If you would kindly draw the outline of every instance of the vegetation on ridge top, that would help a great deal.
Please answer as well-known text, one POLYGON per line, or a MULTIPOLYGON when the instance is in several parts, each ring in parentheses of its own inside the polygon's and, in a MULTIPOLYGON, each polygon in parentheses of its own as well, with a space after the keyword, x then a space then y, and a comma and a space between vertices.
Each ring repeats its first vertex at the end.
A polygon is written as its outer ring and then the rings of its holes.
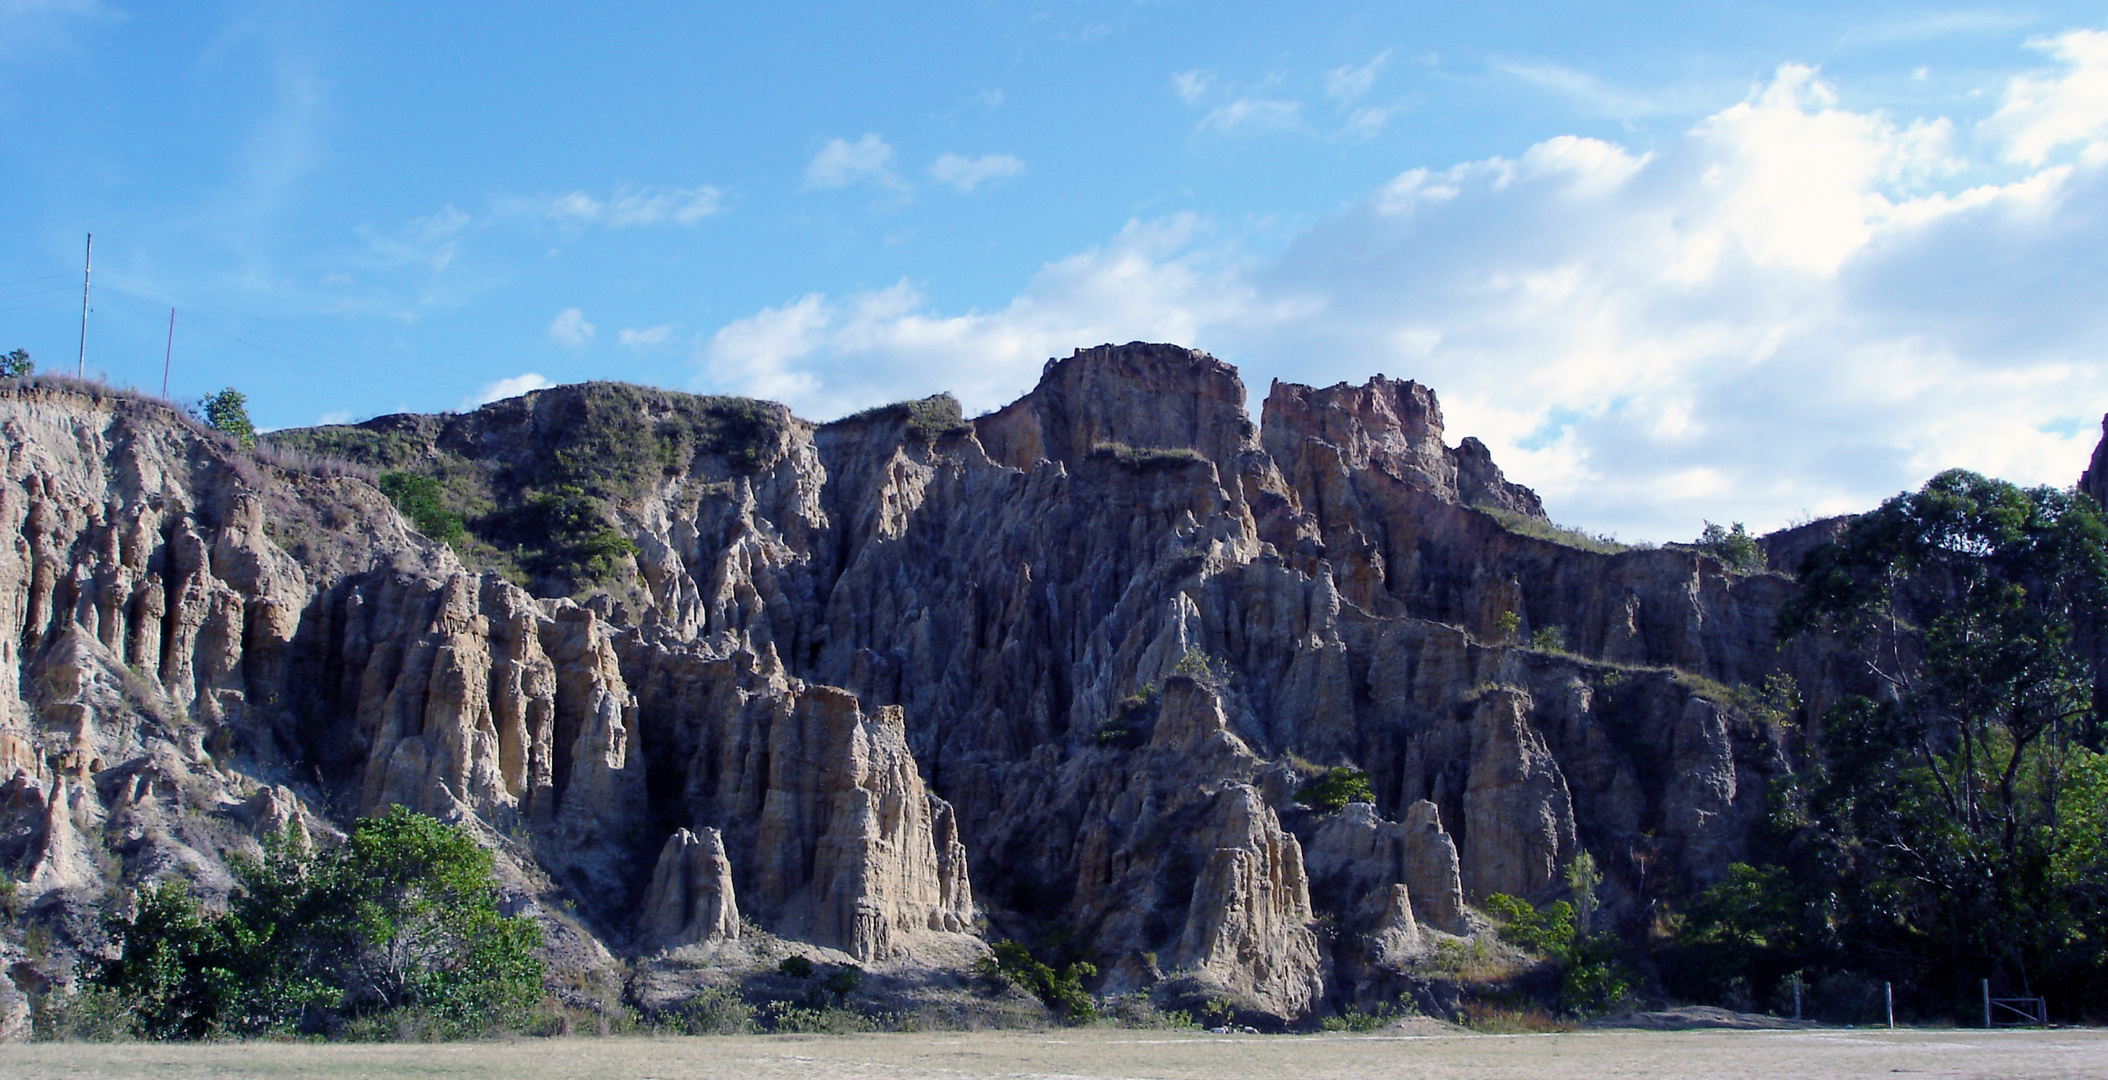
POLYGON ((344 459, 383 471, 383 491, 432 539, 455 543, 465 561, 488 566, 541 593, 567 593, 614 577, 635 547, 618 522, 619 511, 664 485, 751 473, 771 459, 789 422, 780 406, 743 398, 685 394, 622 383, 595 382, 543 391, 456 416, 402 415, 367 422, 274 432, 263 439, 273 446, 344 459))

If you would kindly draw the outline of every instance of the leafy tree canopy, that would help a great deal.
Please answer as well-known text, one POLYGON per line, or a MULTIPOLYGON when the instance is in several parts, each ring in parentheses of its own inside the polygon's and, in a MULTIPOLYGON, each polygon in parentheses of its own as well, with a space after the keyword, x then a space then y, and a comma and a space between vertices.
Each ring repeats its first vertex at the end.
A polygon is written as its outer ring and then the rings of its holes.
POLYGON ((2026 488, 1953 470, 1855 520, 1837 542, 1810 555, 1781 624, 1783 634, 1828 633, 1854 648, 1867 692, 1837 700, 1806 733, 1807 767, 1775 793, 1771 822, 1777 846, 1771 866, 1741 868, 1700 899, 1682 936, 1700 973, 1740 964, 1754 994, 1776 979, 1806 971, 1896 982, 1900 1004, 1926 1010, 1961 1010, 1981 977, 2001 991, 2051 993, 2054 1008, 2108 1008, 2108 862, 2103 862, 2100 729, 2095 688, 2100 675, 2099 615, 2108 596, 2108 527, 2090 497, 2048 488, 2026 488))
POLYGON ((1375 799, 1370 776, 1367 772, 1342 766, 1333 768, 1299 787, 1294 796, 1297 802, 1324 813, 1336 812, 1351 803, 1373 803, 1375 799))
POLYGON ((198 417, 210 428, 232 437, 245 449, 253 447, 255 439, 255 429, 247 413, 245 394, 230 387, 204 398, 198 405, 198 417))
POLYGON ((198 1038, 221 1034, 330 1030, 355 1017, 407 1007, 422 1010, 447 1030, 465 1034, 515 1019, 541 997, 542 962, 533 955, 541 940, 531 920, 504 917, 498 910, 491 855, 456 827, 397 807, 384 816, 360 820, 343 844, 316 855, 294 836, 273 838, 260 858, 236 862, 237 889, 225 913, 208 913, 183 883, 173 880, 142 892, 134 916, 109 922, 119 954, 89 972, 91 983, 129 998, 138 1033, 153 1038, 198 1038))

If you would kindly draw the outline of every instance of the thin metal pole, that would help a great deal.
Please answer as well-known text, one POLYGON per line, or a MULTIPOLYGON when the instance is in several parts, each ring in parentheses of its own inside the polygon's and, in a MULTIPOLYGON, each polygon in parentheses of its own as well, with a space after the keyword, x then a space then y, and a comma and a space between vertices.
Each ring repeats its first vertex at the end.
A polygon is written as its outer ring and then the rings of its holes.
POLYGON ((1893 987, 1892 982, 1885 982, 1885 991, 1888 1027, 1892 1030, 1895 1026, 1893 995, 1893 987))
POLYGON ((1982 980, 1982 994, 1984 1018, 1984 1025, 1987 1030, 1992 1027, 1991 1001, 1988 977, 1982 980))
POLYGON ((1794 1003, 1794 1021, 1803 1021, 1802 998, 1802 984, 1800 974, 1796 973, 1794 977, 1793 987, 1794 1003))
POLYGON ((77 377, 85 379, 85 354, 88 325, 90 297, 90 283, 92 271, 92 232, 87 236, 84 266, 83 304, 81 320, 80 343, 77 377))
POLYGON ((162 399, 166 399, 168 395, 169 372, 172 355, 173 330, 175 325, 176 309, 172 307, 169 321, 168 336, 164 359, 164 377, 161 392, 162 399))

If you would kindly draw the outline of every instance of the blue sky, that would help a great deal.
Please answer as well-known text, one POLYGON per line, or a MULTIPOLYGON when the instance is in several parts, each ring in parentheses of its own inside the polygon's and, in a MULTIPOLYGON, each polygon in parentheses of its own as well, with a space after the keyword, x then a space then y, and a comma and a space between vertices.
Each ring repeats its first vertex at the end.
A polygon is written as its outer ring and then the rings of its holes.
POLYGON ((169 307, 178 307, 171 396, 241 387, 265 427, 464 407, 510 389, 595 378, 772 397, 813 418, 948 388, 978 412, 1029 390, 1044 359, 1103 341, 1174 340, 1237 363, 1258 398, 1272 378, 1323 384, 1384 373, 1433 385, 1457 438, 1475 434, 1564 521, 1631 539, 1689 538, 1709 519, 1765 527, 1866 506, 1951 465, 2060 486, 2075 478, 2108 410, 2108 14, 2077 4, 1227 4, 1217 3, 629 4, 125 3, 120 0, 0 0, 0 345, 70 371, 78 350, 81 241, 97 236, 89 369, 158 391, 169 307))

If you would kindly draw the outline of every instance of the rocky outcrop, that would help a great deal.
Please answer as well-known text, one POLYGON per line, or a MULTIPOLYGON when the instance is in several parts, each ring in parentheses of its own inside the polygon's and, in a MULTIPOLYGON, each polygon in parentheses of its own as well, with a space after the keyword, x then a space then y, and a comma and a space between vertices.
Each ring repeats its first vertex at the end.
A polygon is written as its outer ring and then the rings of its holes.
POLYGON ((32 1036, 32 1012, 29 999, 14 983, 5 972, 0 972, 0 1043, 29 1042, 32 1036))
POLYGON ((1039 387, 1011 405, 974 421, 975 434, 992 460, 1026 472, 1043 460, 1073 465, 1099 447, 1111 445, 1147 449, 1188 449, 1222 467, 1245 450, 1256 448, 1257 432, 1244 412, 1244 387, 1234 368, 1204 353, 1176 346, 1137 344, 1080 349, 1067 361, 1049 361, 1039 387))
POLYGON ((675 831, 663 847, 643 899, 636 932, 646 948, 672 949, 687 945, 738 939, 740 927, 732 875, 720 832, 706 828, 700 836, 684 828, 675 831))
POLYGON ((1077 922, 1089 935, 1093 952, 1113 963, 1111 988, 1143 989, 1168 975, 1191 995, 1232 1000, 1249 1009, 1278 1016, 1302 1015, 1324 994, 1323 969, 1301 842, 1282 825, 1269 791, 1282 787, 1278 773, 1230 729, 1218 691, 1188 675, 1174 675, 1164 683, 1147 743, 1130 751, 1112 748, 1072 759, 1051 784, 1045 800, 1056 819, 1081 823, 1073 849, 1052 842, 1046 855, 1065 854, 1058 870, 1077 922))
POLYGON ((1178 968, 1192 971, 1203 985, 1226 991, 1257 1009, 1278 1016, 1303 1016, 1322 992, 1319 947, 1311 927, 1313 919, 1299 844, 1280 824, 1257 790, 1241 785, 1224 791, 1193 839, 1206 856, 1187 906, 1188 916, 1173 959, 1178 968))
POLYGON ((2077 490, 2092 497, 2099 505, 2108 506, 2108 415, 2104 415, 2102 422, 2103 437, 2094 449, 2087 466, 2082 472, 2077 484, 2077 490))
POLYGON ((593 585, 504 563, 474 564, 419 534, 358 474, 241 452, 152 401, 53 385, 1 386, 0 654, 22 674, 0 685, 0 856, 41 903, 180 874, 223 891, 225 857, 268 830, 330 826, 397 803, 472 824, 519 862, 523 910, 569 898, 594 931, 647 952, 727 938, 740 920, 871 962, 909 960, 946 934, 1072 941, 1102 969, 1102 987, 1221 997, 1285 1020, 1386 988, 1431 935, 1471 931, 1470 904, 1495 891, 1553 899, 1565 861, 1588 849, 1605 872, 1603 919, 1634 926, 1650 900, 1712 881, 1740 851, 1770 779, 1788 766, 1779 734, 1698 688, 1791 672, 1817 707, 1853 677, 1819 652, 1773 648, 1770 618, 1791 588, 1780 573, 1737 573, 1697 551, 1566 544, 1474 439, 1450 447, 1433 390, 1390 378, 1320 389, 1275 383, 1256 426, 1234 368, 1192 349, 1138 344, 1077 350, 1014 404, 966 424, 895 406, 816 427, 771 406, 604 384, 546 389, 455 417, 392 417, 300 436, 383 466, 474 478, 500 520, 537 496, 577 489, 634 548, 593 585), (1294 802, 1310 764, 1367 770, 1377 802, 1322 816, 1294 802), (1523 645, 1555 629, 1563 648, 1523 645))
POLYGON ((1455 841, 1441 827, 1438 807, 1424 799, 1409 806, 1404 822, 1385 821, 1370 803, 1354 803, 1327 817, 1318 825, 1306 850, 1306 861, 1315 894, 1323 898, 1328 909, 1352 914, 1365 933, 1376 934, 1393 921, 1415 943, 1421 922, 1450 934, 1469 933, 1455 841), (1402 915, 1390 909, 1403 902, 1402 915))
POLYGON ((1556 759, 1527 719, 1531 703, 1525 695, 1505 686, 1485 693, 1471 713, 1471 760, 1463 798, 1465 843, 1462 861, 1466 894, 1476 901, 1497 892, 1526 897, 1542 895, 1554 880, 1558 867, 1573 856, 1576 839, 1570 795, 1556 759))

